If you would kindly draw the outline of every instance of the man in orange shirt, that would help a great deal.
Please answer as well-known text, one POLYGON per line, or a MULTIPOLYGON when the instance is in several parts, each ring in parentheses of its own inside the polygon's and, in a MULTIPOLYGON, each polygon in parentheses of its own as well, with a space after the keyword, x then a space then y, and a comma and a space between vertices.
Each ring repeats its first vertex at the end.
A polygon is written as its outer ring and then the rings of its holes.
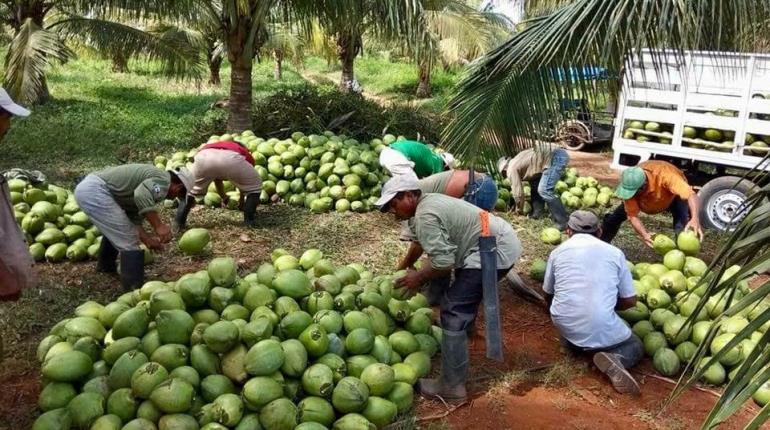
POLYGON ((703 234, 698 217, 699 211, 699 201, 696 193, 688 183, 682 171, 668 162, 657 160, 650 160, 622 171, 621 182, 616 191, 616 195, 624 201, 616 210, 604 216, 601 239, 609 243, 614 238, 623 222, 628 219, 636 232, 648 246, 652 247, 653 237, 645 228, 638 216, 640 212, 655 214, 668 210, 673 216, 673 227, 676 235, 685 228, 693 229, 702 240, 703 234))

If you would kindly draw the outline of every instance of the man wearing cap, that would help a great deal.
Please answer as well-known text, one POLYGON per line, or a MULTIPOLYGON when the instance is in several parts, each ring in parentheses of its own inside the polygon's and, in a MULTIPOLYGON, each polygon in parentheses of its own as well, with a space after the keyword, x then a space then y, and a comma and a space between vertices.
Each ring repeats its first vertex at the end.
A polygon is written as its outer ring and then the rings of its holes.
MULTIPOLYGON (((447 195, 451 197, 460 198, 486 211, 491 211, 497 201, 497 186, 492 178, 481 173, 474 172, 474 181, 469 185, 471 172, 467 170, 451 170, 432 175, 418 181, 419 188, 422 194, 435 193, 447 195)), ((413 267, 423 253, 423 249, 416 240, 413 231, 407 220, 402 223, 401 240, 410 241, 410 246, 406 254, 397 267, 397 271, 413 267)), ((445 279, 440 282, 431 282, 427 290, 426 295, 431 306, 436 306, 449 279, 445 279)))
POLYGON ((405 175, 392 177, 383 187, 381 196, 377 203, 381 211, 393 213, 398 221, 409 220, 417 241, 428 256, 430 262, 418 270, 409 270, 405 276, 395 281, 398 288, 416 289, 431 281, 448 278, 453 275, 453 279, 444 290, 439 303, 442 331, 441 376, 437 379, 421 379, 419 387, 423 394, 429 396, 439 396, 447 401, 464 401, 467 395, 465 385, 468 368, 468 348, 466 331, 475 320, 478 307, 482 299, 482 275, 479 242, 482 226, 482 217, 487 217, 490 234, 496 238, 497 270, 498 279, 502 278, 519 258, 522 251, 521 245, 512 227, 503 220, 465 201, 441 194, 421 192, 419 183, 412 177, 405 175))
POLYGON ((157 205, 167 198, 183 198, 194 183, 194 177, 185 167, 172 171, 164 171, 151 165, 137 164, 128 164, 105 169, 88 175, 76 186, 75 195, 77 203, 103 235, 98 256, 97 271, 112 273, 117 272, 116 259, 120 253, 120 272, 122 288, 126 291, 140 287, 144 282, 144 254, 140 247, 141 242, 151 249, 162 249, 162 244, 170 242, 172 235, 170 227, 161 220, 157 210, 157 205), (143 226, 143 220, 147 220, 151 225, 155 235, 148 233, 143 226))
POLYGON ((514 202, 514 206, 521 210, 524 206, 524 194, 523 181, 529 181, 531 186, 530 201, 532 208, 531 218, 539 218, 543 211, 544 205, 548 206, 553 220, 559 229, 563 230, 568 218, 568 214, 555 191, 555 187, 569 162, 569 156, 566 150, 556 145, 545 143, 538 143, 533 148, 522 151, 512 159, 505 157, 498 160, 497 165, 498 172, 511 182, 511 196, 514 202))
POLYGON ((622 393, 639 394, 639 386, 627 370, 637 364, 643 356, 643 344, 615 312, 636 306, 636 297, 631 274, 626 263, 626 258, 621 250, 599 239, 601 233, 598 216, 590 212, 580 210, 572 213, 568 221, 566 231, 570 238, 551 252, 547 263, 543 287, 552 320, 562 337, 562 343, 570 352, 578 354, 591 354, 595 365, 608 376, 615 389, 622 393))
POLYGON ((407 140, 393 142, 380 153, 379 162, 392 176, 407 175, 413 176, 416 179, 424 178, 443 171, 453 169, 455 165, 455 159, 450 153, 444 152, 437 154, 428 146, 419 142, 407 140))
POLYGON ((703 233, 699 220, 699 201, 696 193, 688 183, 683 172, 670 163, 659 160, 651 160, 640 163, 637 167, 628 168, 622 172, 620 184, 616 190, 616 195, 624 201, 615 211, 605 215, 602 226, 602 240, 609 242, 613 240, 623 222, 628 219, 636 232, 648 246, 652 247, 653 237, 646 229, 639 218, 639 213, 656 214, 667 210, 673 217, 673 227, 676 235, 685 228, 690 228, 703 238, 703 233))
MULTIPOLYGON (((17 301, 23 289, 33 286, 35 282, 35 275, 33 267, 34 262, 29 252, 24 235, 15 220, 14 213, 6 178, 0 173, 0 301, 17 301)), ((15 103, 4 89, 0 88, 0 141, 10 129, 12 116, 25 117, 29 116, 30 111, 15 103)))
POLYGON ((191 171, 195 178, 195 183, 185 199, 180 199, 175 218, 175 223, 179 229, 185 229, 188 214, 196 202, 195 197, 204 195, 207 191, 210 184, 213 180, 218 193, 225 205, 229 198, 225 193, 222 179, 230 180, 239 190, 240 194, 239 208, 244 212, 244 223, 250 227, 254 227, 256 223, 256 209, 258 205, 262 182, 260 177, 254 168, 255 160, 247 148, 238 142, 232 141, 224 141, 205 144, 201 146, 199 151, 195 156, 191 171))

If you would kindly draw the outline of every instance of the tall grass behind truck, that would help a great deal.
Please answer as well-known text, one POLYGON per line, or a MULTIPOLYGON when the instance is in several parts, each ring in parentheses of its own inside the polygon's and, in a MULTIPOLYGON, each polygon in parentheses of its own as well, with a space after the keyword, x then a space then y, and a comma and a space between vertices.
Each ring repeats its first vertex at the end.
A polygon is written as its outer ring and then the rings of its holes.
POLYGON ((701 203, 700 221, 707 227, 722 231, 731 231, 746 214, 744 202, 756 186, 759 172, 770 170, 770 160, 765 159, 770 146, 770 55, 723 52, 690 52, 678 53, 646 50, 627 59, 615 120, 613 169, 622 169, 653 159, 669 161, 683 170, 691 184, 697 188, 701 203))

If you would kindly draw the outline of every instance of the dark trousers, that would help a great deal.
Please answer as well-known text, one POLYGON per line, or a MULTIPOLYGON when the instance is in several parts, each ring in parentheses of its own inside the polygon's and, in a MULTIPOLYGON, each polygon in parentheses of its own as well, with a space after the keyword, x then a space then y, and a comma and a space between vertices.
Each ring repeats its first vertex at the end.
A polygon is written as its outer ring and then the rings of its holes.
MULTIPOLYGON (((472 326, 475 320, 479 305, 483 298, 482 275, 481 269, 455 269, 454 274, 454 279, 450 281, 451 276, 435 280, 429 285, 429 301, 437 299, 440 309, 441 326, 443 330, 458 331, 463 331, 472 326)), ((511 268, 497 270, 498 281, 504 277, 511 268)))
MULTIPOLYGON (((609 213, 604 217, 602 225, 602 240, 608 243, 612 241, 618 232, 620 227, 627 219, 627 215, 623 204, 621 203, 614 211, 609 213)), ((673 216, 673 227, 675 234, 681 232, 689 221, 690 217, 688 202, 679 198, 675 198, 667 210, 673 216)))
POLYGON ((626 370, 633 367, 644 357, 644 350, 642 341, 636 335, 632 334, 629 338, 622 342, 605 348, 598 348, 594 349, 582 348, 573 344, 561 336, 561 343, 570 353, 577 356, 586 354, 591 355, 598 352, 602 352, 611 353, 617 355, 626 370))
POLYGON ((543 198, 538 191, 540 180, 541 182, 542 175, 537 175, 529 180, 530 184, 530 201, 532 208, 532 213, 534 217, 539 216, 542 212, 545 206, 545 202, 543 198))

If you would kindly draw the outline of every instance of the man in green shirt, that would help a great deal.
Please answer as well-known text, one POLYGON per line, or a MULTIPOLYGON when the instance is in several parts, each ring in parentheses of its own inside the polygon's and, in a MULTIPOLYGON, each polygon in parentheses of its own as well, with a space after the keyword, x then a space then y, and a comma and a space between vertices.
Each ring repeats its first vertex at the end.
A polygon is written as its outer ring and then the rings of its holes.
POLYGON ((161 220, 157 211, 157 205, 167 198, 183 198, 194 183, 194 177, 185 167, 172 171, 163 171, 151 165, 137 164, 128 164, 109 168, 90 174, 79 183, 74 191, 77 203, 103 235, 98 258, 97 270, 108 273, 117 272, 116 259, 120 252, 121 284, 125 291, 141 287, 144 279, 144 254, 140 246, 141 242, 151 249, 162 249, 162 244, 170 242, 172 235, 170 227, 161 220), (142 225, 145 219, 150 223, 155 235, 148 233, 142 225))
MULTIPOLYGON (((395 282, 399 288, 417 289, 430 281, 454 277, 444 290, 439 303, 442 330, 441 361, 441 374, 439 379, 420 379, 419 390, 426 396, 440 397, 448 401, 464 401, 467 396, 465 385, 468 367, 467 330, 473 322, 483 295, 481 261, 479 249, 479 237, 481 233, 481 214, 486 212, 467 202, 446 195, 430 193, 424 194, 420 191, 419 183, 408 175, 392 177, 383 187, 381 197, 377 203, 381 211, 393 213, 398 221, 410 220, 416 239, 429 258, 429 264, 425 264, 420 270, 409 270, 406 275, 395 282)), ((521 245, 512 227, 502 219, 489 214, 489 231, 495 236, 497 244, 497 279, 504 277, 521 255, 521 245)))
POLYGON ((424 178, 443 171, 453 169, 455 165, 455 159, 450 153, 444 152, 437 154, 431 148, 424 144, 416 141, 402 140, 393 143, 382 151, 379 158, 380 164, 393 176, 405 175, 416 176, 416 179, 424 178))

